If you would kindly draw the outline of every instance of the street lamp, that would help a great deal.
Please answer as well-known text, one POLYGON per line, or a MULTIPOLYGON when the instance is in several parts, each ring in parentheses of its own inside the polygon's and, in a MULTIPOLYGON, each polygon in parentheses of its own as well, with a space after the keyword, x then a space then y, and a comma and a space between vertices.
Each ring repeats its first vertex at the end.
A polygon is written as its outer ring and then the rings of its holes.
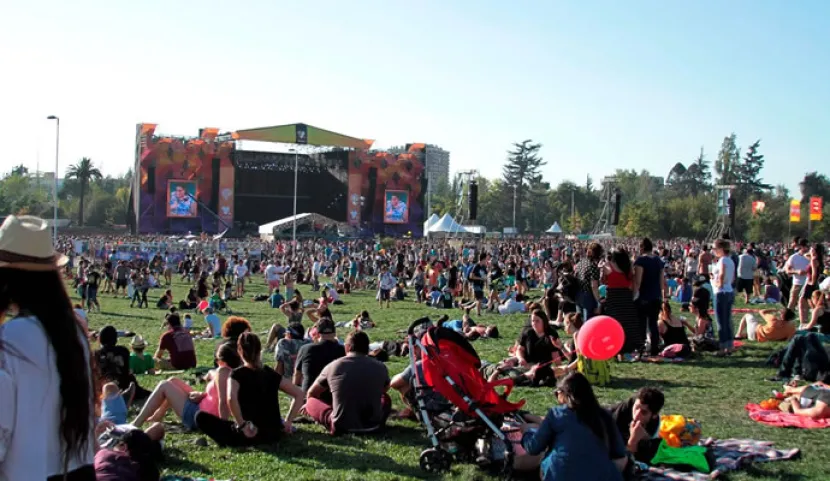
POLYGON ((53 243, 57 246, 57 233, 58 227, 57 223, 58 217, 58 189, 59 155, 60 125, 60 118, 54 115, 49 115, 46 120, 56 120, 56 137, 55 160, 54 185, 54 191, 53 227, 53 243))
POLYGON ((297 150, 292 148, 288 151, 295 153, 294 178, 293 208, 293 218, 292 239, 292 243, 294 252, 294 256, 296 256, 296 252, 297 246, 296 247, 297 209, 298 178, 298 154, 297 150))

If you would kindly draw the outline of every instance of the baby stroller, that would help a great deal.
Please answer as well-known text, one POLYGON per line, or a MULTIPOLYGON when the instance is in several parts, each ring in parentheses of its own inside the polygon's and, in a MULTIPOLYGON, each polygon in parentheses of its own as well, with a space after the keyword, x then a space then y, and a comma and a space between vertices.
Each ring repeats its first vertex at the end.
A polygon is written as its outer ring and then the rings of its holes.
POLYGON ((512 443, 501 428, 507 419, 519 420, 518 410, 525 404, 524 400, 514 403, 506 401, 513 387, 512 379, 503 379, 488 383, 480 371, 481 360, 466 338, 454 330, 434 325, 427 316, 413 322, 408 329, 409 357, 414 376, 413 386, 420 420, 425 425, 432 447, 423 451, 420 456, 420 465, 423 470, 432 473, 447 472, 454 461, 465 461, 474 460, 478 466, 498 471, 507 477, 511 475, 514 452, 512 443), (454 407, 448 412, 431 412, 426 408, 430 391, 440 394, 454 407), (501 395, 494 389, 501 386, 506 389, 501 395), (422 374, 418 371, 416 363, 421 360, 422 374))

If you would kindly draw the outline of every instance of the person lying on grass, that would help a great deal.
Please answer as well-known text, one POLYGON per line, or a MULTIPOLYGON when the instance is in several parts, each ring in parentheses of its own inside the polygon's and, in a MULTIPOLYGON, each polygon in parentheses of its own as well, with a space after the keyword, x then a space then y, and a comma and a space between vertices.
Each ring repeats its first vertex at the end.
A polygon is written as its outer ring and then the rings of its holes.
POLYGON ((204 392, 198 392, 182 380, 174 377, 159 383, 154 390, 132 424, 140 428, 147 422, 161 422, 171 408, 187 430, 192 431, 197 429, 195 422, 196 414, 201 411, 209 413, 221 419, 227 419, 230 414, 228 407, 228 380, 233 370, 239 367, 242 363, 236 349, 227 344, 221 344, 216 352, 216 357, 219 367, 208 372, 204 379, 208 383, 204 392))
POLYGON ((254 334, 247 331, 239 337, 237 351, 244 364, 232 371, 227 384, 228 398, 227 404, 234 421, 226 420, 205 411, 199 411, 195 416, 195 425, 220 446, 251 446, 275 443, 284 434, 294 433, 292 422, 298 414, 303 403, 304 393, 287 378, 284 378, 269 367, 262 364, 260 339, 254 334), (280 416, 279 391, 286 394, 292 399, 289 411, 284 422, 280 416))
POLYGON ((660 423, 660 412, 664 405, 665 399, 664 394, 656 388, 643 387, 636 394, 627 400, 608 407, 613 419, 626 445, 628 452, 633 455, 636 460, 647 463, 651 461, 660 445, 661 439, 658 434, 660 423))
MULTIPOLYGON (((785 386, 785 396, 789 396, 789 410, 796 415, 806 417, 813 419, 830 419, 830 384, 820 381, 809 385, 800 387, 785 386)), ((825 381, 830 381, 830 375, 825 375, 825 381)))
POLYGON ((796 314, 793 310, 785 308, 780 309, 770 309, 762 310, 758 313, 766 323, 761 323, 755 314, 745 314, 741 320, 736 335, 736 339, 746 339, 759 342, 778 341, 783 341, 791 339, 796 334, 796 328, 795 324, 796 314))

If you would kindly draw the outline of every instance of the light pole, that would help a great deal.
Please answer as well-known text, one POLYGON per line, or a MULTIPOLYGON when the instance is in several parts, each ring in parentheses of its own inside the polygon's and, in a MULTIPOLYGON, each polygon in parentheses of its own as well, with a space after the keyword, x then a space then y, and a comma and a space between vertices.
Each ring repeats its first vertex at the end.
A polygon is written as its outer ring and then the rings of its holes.
POLYGON ((53 198, 54 202, 53 217, 53 243, 57 246, 57 233, 58 227, 57 223, 58 217, 58 186, 59 164, 59 151, 60 129, 60 118, 54 115, 49 115, 47 119, 56 121, 56 138, 55 159, 54 186, 53 198))
POLYGON ((516 212, 517 190, 517 186, 518 185, 514 184, 513 207, 512 218, 513 222, 514 235, 517 233, 516 228, 516 212))
MULTIPOLYGON (((296 245, 297 211, 297 204, 298 182, 298 153, 296 149, 289 149, 289 152, 293 152, 295 154, 294 177, 293 209, 293 218, 292 239, 293 251, 296 251, 297 247, 296 245)), ((294 252, 295 257, 297 252, 294 252)))

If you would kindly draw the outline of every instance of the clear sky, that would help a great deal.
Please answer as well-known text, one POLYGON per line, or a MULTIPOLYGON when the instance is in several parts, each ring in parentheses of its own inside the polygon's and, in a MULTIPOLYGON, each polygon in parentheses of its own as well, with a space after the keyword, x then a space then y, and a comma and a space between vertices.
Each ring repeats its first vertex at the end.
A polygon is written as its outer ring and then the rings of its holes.
POLYGON ((618 168, 646 169, 664 176, 674 163, 693 161, 702 145, 712 161, 724 136, 734 131, 742 148, 760 137, 766 159, 765 180, 795 188, 806 170, 830 171, 826 143, 830 128, 830 0, 729 0, 471 1, 294 1, 47 1, 4 1, 0 15, 0 132, 4 136, 0 172, 20 163, 52 172, 54 163, 54 124, 44 119, 50 113, 61 117, 60 169, 86 155, 108 174, 123 173, 132 165, 136 122, 159 123, 159 132, 193 136, 201 126, 226 130, 302 122, 354 136, 377 139, 378 148, 415 141, 438 144, 451 152, 452 171, 477 168, 486 176, 497 176, 510 143, 528 138, 544 143, 545 179, 555 184, 566 178, 582 183, 589 172, 596 180, 618 168))

